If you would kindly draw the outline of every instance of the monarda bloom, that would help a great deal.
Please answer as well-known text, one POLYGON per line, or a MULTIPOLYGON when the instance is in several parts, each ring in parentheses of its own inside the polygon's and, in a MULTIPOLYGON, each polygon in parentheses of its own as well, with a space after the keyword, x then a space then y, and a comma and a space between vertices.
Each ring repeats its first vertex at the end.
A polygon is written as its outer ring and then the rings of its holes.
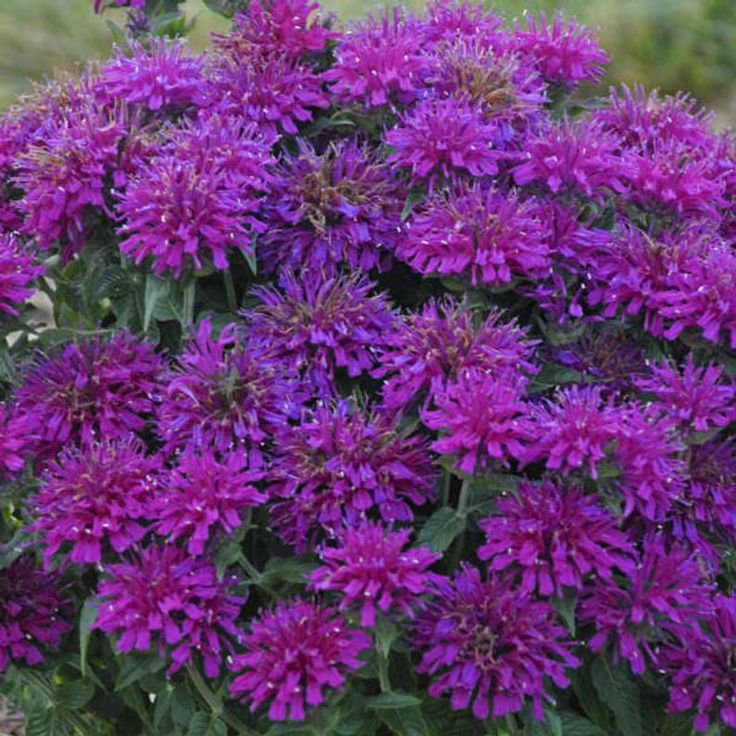
POLYGON ((540 130, 525 141, 521 162, 512 168, 514 182, 521 187, 536 182, 543 183, 554 195, 562 192, 577 193, 600 201, 607 190, 619 193, 625 190, 624 179, 629 170, 618 151, 620 140, 612 133, 604 131, 602 127, 586 119, 573 121, 565 120, 540 130))
POLYGON ((514 45, 525 61, 529 60, 533 63, 547 82, 571 89, 582 82, 597 83, 602 75, 609 58, 600 47, 594 34, 583 26, 578 25, 575 20, 565 20, 562 14, 557 14, 550 26, 543 13, 537 22, 532 16, 526 15, 527 28, 523 29, 517 25, 514 35, 514 45))
POLYGON ((433 49, 440 47, 445 43, 460 40, 474 39, 484 47, 505 46, 509 44, 509 34, 502 29, 503 19, 495 14, 486 11, 482 3, 469 0, 433 0, 426 5, 426 12, 417 25, 417 32, 421 34, 423 46, 433 49))
POLYGON ((32 415, 14 412, 11 406, 0 402, 0 481, 7 475, 13 476, 23 470, 26 458, 35 441, 34 433, 35 429, 35 422, 32 415))
POLYGON ((130 439, 86 445, 80 449, 64 451, 47 466, 39 492, 29 500, 36 518, 29 530, 40 534, 45 563, 48 567, 58 550, 69 551, 69 560, 81 564, 99 564, 108 547, 120 554, 137 543, 146 535, 146 521, 151 518, 151 503, 158 492, 158 482, 163 463, 158 456, 147 457, 141 441, 130 439))
POLYGON ((178 359, 178 363, 169 373, 158 416, 157 430, 167 452, 212 448, 223 454, 241 447, 251 467, 258 469, 264 462, 262 446, 298 407, 302 394, 264 347, 250 344, 237 323, 230 324, 214 337, 210 319, 204 319, 178 359))
POLYGON ((233 117, 250 124, 271 140, 281 133, 292 135, 297 133, 300 125, 312 121, 314 109, 328 109, 330 101, 323 91, 321 77, 308 66, 283 56, 277 56, 260 60, 248 57, 244 59, 218 58, 214 64, 212 76, 215 99, 213 110, 226 117, 233 117))
POLYGON ((384 406, 391 411, 406 409, 419 400, 426 407, 433 403, 437 394, 441 393, 449 382, 454 382, 463 372, 474 368, 493 376, 524 385, 537 370, 532 361, 535 343, 527 339, 526 330, 518 326, 517 321, 501 322, 503 312, 491 311, 483 323, 476 326, 472 311, 465 305, 458 305, 448 300, 439 301, 429 300, 419 312, 409 314, 395 324, 389 347, 379 356, 380 366, 372 375, 385 380, 382 390, 384 406))
POLYGON ((35 265, 32 253, 21 245, 15 235, 9 234, 0 234, 0 312, 13 316, 18 316, 18 305, 22 304, 33 295, 33 281, 44 272, 44 268, 35 265))
POLYGON ((336 394, 335 373, 341 370, 353 379, 375 368, 379 353, 390 341, 395 319, 384 296, 371 294, 375 284, 360 275, 346 276, 326 279, 305 270, 300 278, 286 271, 281 278, 283 292, 272 287, 260 287, 253 292, 261 301, 260 305, 247 314, 249 339, 267 346, 274 359, 285 366, 289 374, 298 375, 325 398, 336 394))
POLYGON ((68 260, 84 246, 97 218, 115 219, 108 196, 110 178, 116 187, 124 182, 124 174, 119 167, 121 145, 128 133, 124 111, 119 107, 112 111, 102 111, 91 104, 91 92, 86 92, 88 99, 61 108, 43 124, 42 132, 17 159, 15 183, 24 193, 19 206, 26 216, 24 231, 37 239, 42 250, 60 244, 63 257, 68 260))
POLYGON ((181 42, 170 44, 162 38, 153 38, 145 45, 133 41, 129 55, 117 48, 115 58, 103 66, 96 87, 110 105, 124 99, 131 106, 138 105, 153 113, 163 112, 172 113, 205 106, 211 98, 209 85, 204 76, 204 58, 192 56, 181 42))
POLYGON ((399 168, 410 169, 412 183, 426 182, 431 191, 440 178, 454 182, 466 175, 480 177, 498 174, 498 162, 503 155, 494 148, 496 128, 485 120, 479 107, 470 105, 467 101, 448 97, 441 99, 428 99, 418 104, 403 115, 398 125, 385 134, 385 143, 394 149, 387 161, 399 168))
POLYGON ((141 166, 118 203, 118 213, 124 222, 119 230, 124 239, 119 243, 122 252, 139 264, 150 259, 154 272, 160 276, 169 272, 178 277, 186 270, 211 264, 220 271, 228 268, 228 255, 234 248, 252 255, 251 235, 264 228, 254 215, 259 206, 259 196, 269 184, 265 168, 272 162, 269 150, 271 140, 238 120, 213 116, 189 123, 184 129, 171 128, 168 140, 157 153, 141 166))
POLYGON ((269 701, 268 717, 271 721, 304 720, 306 708, 316 707, 325 701, 325 691, 340 689, 347 675, 363 666, 364 662, 359 659, 360 654, 371 647, 371 639, 365 632, 348 628, 341 615, 333 608, 321 608, 315 603, 297 599, 291 602, 278 602, 274 610, 262 612, 260 616, 251 621, 250 631, 245 635, 240 646, 241 652, 234 657, 230 668, 237 674, 229 688, 232 694, 249 702, 251 713, 269 701))
POLYGON ((669 713, 683 713, 694 709, 696 713, 693 725, 696 732, 703 733, 708 732, 711 720, 721 723, 731 728, 736 728, 736 681, 734 677, 733 656, 736 649, 736 596, 717 595, 713 602, 713 612, 703 620, 704 629, 675 646, 666 648, 662 654, 663 670, 669 674, 672 681, 668 709, 669 713))
POLYGON ((659 663, 658 651, 661 644, 673 639, 685 642, 697 633, 699 620, 711 612, 710 588, 703 580, 703 573, 696 558, 680 548, 664 545, 661 539, 650 539, 644 542, 643 552, 634 569, 621 578, 610 579, 598 578, 577 607, 580 621, 594 623, 596 632, 588 644, 593 651, 602 651, 609 643, 613 646, 614 661, 624 658, 629 662, 632 672, 639 675, 644 673, 647 661, 658 667, 659 663))
POLYGON ((458 188, 449 193, 435 194, 411 220, 397 250, 397 256, 423 275, 464 276, 474 285, 502 286, 517 278, 533 280, 547 274, 551 267, 549 229, 539 218, 536 209, 531 203, 520 201, 516 195, 476 186, 458 188))
POLYGON ((342 103, 359 103, 369 108, 394 104, 408 105, 419 97, 432 70, 432 57, 425 54, 413 19, 407 18, 400 8, 394 8, 393 12, 385 11, 379 18, 356 23, 340 39, 336 48, 334 65, 323 74, 323 79, 331 84, 331 94, 342 103))
POLYGON ((120 332, 109 338, 98 337, 77 343, 70 343, 30 365, 17 392, 16 412, 32 418, 32 432, 38 438, 34 450, 39 458, 51 458, 64 446, 119 439, 143 431, 156 403, 163 362, 148 343, 142 342, 127 332, 120 332))
POLYGON ((319 14, 320 4, 311 0, 254 0, 247 4, 247 9, 235 16, 232 29, 227 35, 213 35, 214 46, 217 51, 237 60, 248 58, 261 60, 268 57, 281 56, 294 60, 308 55, 321 53, 329 39, 336 36, 321 24, 319 14))
POLYGON ((530 411, 534 422, 534 440, 530 445, 525 457, 526 464, 542 460, 547 468, 562 471, 565 475, 578 470, 589 473, 594 480, 598 477, 597 464, 606 457, 606 452, 622 431, 623 414, 621 410, 604 398, 601 388, 596 386, 574 386, 560 389, 554 398, 535 405, 530 411))
POLYGON ((486 543, 478 549, 479 559, 489 561, 488 570, 494 572, 508 569, 521 574, 521 590, 528 593, 538 591, 541 596, 562 596, 566 587, 582 590, 584 578, 592 574, 611 581, 614 569, 630 574, 634 568, 634 549, 626 534, 619 530, 616 518, 597 504, 594 498, 585 495, 578 489, 561 487, 547 479, 540 485, 523 480, 516 493, 498 499, 497 514, 480 522, 480 527, 486 534, 486 543))
POLYGON ((307 143, 300 140, 298 154, 286 159, 276 171, 273 192, 264 205, 268 229, 259 240, 259 255, 268 271, 286 267, 298 271, 309 269, 332 276, 343 266, 368 271, 374 268, 385 270, 391 265, 391 256, 402 234, 401 212, 406 192, 389 167, 380 161, 373 152, 353 141, 345 141, 331 144, 320 155, 307 143))
POLYGON ((231 536, 242 524, 242 513, 247 509, 262 504, 267 498, 252 484, 261 479, 261 474, 247 470, 246 459, 242 453, 230 452, 219 459, 212 450, 182 454, 175 468, 163 477, 160 490, 153 502, 151 516, 159 519, 152 528, 170 544, 181 538, 185 539, 187 552, 193 556, 202 555, 208 541, 216 537, 218 531, 231 536))
POLYGON ((361 409, 348 400, 341 400, 334 404, 319 406, 311 413, 306 413, 301 423, 284 429, 276 439, 269 492, 272 500, 271 522, 276 534, 299 551, 307 549, 320 537, 331 537, 344 527, 360 523, 371 513, 387 523, 412 521, 412 506, 420 506, 435 498, 435 477, 428 445, 417 436, 399 433, 395 420, 380 410, 361 409))
POLYGON ((38 569, 28 557, 18 560, 8 567, 0 569, 0 675, 4 672, 10 663, 21 662, 32 666, 45 661, 41 649, 55 649, 59 647, 63 636, 74 628, 65 618, 71 614, 71 605, 60 590, 58 577, 38 569))
POLYGON ((319 553, 324 564, 312 573, 310 587, 317 591, 336 591, 341 595, 340 610, 360 609, 361 626, 370 628, 375 626, 377 610, 388 617, 398 612, 413 619, 416 608, 421 607, 420 596, 428 592, 431 579, 436 577, 427 569, 442 556, 433 553, 426 547, 405 549, 411 535, 411 530, 392 531, 379 524, 366 523, 360 527, 344 529, 333 544, 322 546, 319 553))
POLYGON ((227 578, 219 583, 214 565, 204 558, 192 558, 184 551, 172 545, 161 548, 154 546, 142 549, 123 562, 106 566, 98 590, 100 605, 94 628, 117 638, 115 645, 118 652, 147 651, 154 647, 161 658, 171 659, 167 672, 169 676, 192 661, 197 651, 202 656, 205 673, 209 678, 218 676, 224 651, 232 652, 231 638, 238 640, 242 635, 236 624, 244 599, 228 592, 228 586, 235 581, 227 578))
POLYGON ((536 600, 506 579, 493 576, 484 581, 476 568, 465 566, 450 580, 444 579, 434 584, 434 597, 417 621, 415 641, 422 651, 422 659, 417 671, 433 678, 428 693, 437 698, 449 691, 452 710, 464 710, 472 704, 472 713, 477 719, 500 718, 508 714, 520 712, 530 699, 536 720, 544 720, 543 703, 552 697, 545 692, 545 679, 549 678, 557 687, 564 688, 570 685, 565 670, 581 663, 568 652, 571 646, 565 629, 557 624, 555 611, 548 603, 536 600))
POLYGON ((712 363, 704 366, 696 366, 690 353, 683 367, 680 371, 673 364, 650 365, 650 377, 640 379, 637 383, 638 388, 646 393, 654 394, 662 405, 668 416, 677 422, 685 434, 689 434, 691 430, 705 432, 712 428, 723 428, 736 418, 736 387, 723 373, 723 368, 712 363))
POLYGON ((456 467, 461 471, 468 474, 497 465, 507 468, 511 459, 522 460, 526 452, 526 446, 533 436, 533 426, 528 417, 528 407, 524 401, 520 388, 502 377, 499 379, 477 369, 468 369, 435 396, 436 409, 422 411, 421 416, 426 426, 439 432, 441 437, 432 444, 432 449, 441 454, 455 455, 456 467))

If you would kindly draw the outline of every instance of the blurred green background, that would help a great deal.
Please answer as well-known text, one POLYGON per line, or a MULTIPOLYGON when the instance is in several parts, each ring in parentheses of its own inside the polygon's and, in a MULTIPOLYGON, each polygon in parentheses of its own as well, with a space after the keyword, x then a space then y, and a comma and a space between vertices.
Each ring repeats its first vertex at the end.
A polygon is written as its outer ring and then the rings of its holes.
MULTIPOLYGON (((722 113, 722 122, 729 121, 736 109, 736 0, 526 0, 498 0, 490 5, 512 17, 519 17, 525 10, 554 12, 559 7, 582 22, 599 29, 603 45, 614 58, 606 81, 634 83, 644 81, 648 87, 657 87, 664 91, 689 90, 722 113)), ((111 37, 104 20, 92 12, 92 0, 0 0, 0 107, 6 107, 18 93, 27 88, 31 79, 39 79, 57 69, 69 69, 87 59, 104 57, 109 51, 111 37)), ((206 46, 211 29, 224 30, 228 24, 202 8, 201 0, 188 0, 187 13, 199 15, 193 41, 199 47, 206 46)), ((376 3, 359 0, 324 0, 323 5, 347 18, 376 8, 376 3)), ((410 0, 408 4, 416 8, 421 0, 410 0)))

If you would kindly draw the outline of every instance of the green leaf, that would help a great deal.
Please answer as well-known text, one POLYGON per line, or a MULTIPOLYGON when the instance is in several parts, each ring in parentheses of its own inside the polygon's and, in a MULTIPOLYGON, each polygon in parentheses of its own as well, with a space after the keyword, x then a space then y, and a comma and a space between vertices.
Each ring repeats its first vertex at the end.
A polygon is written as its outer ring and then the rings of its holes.
POLYGON ((174 689, 171 699, 171 711, 174 722, 182 726, 188 726, 195 714, 196 710, 196 705, 194 700, 185 685, 179 684, 174 689))
POLYGON ((396 709, 383 709, 377 710, 377 715, 391 731, 395 736, 430 736, 427 724, 421 710, 417 705, 411 707, 396 709))
POLYGON ((397 626, 384 618, 380 618, 376 623, 374 630, 374 634, 378 651, 384 658, 388 657, 394 642, 398 637, 400 632, 397 626))
POLYGON ((127 655, 121 658, 122 664, 115 683, 115 691, 119 691, 124 689, 135 683, 148 674, 158 672, 166 666, 166 662, 155 654, 140 656, 135 656, 127 655))
POLYGON ((421 705, 421 700, 415 696, 405 693, 395 691, 381 694, 369 700, 365 707, 373 710, 392 709, 398 709, 414 707, 421 705))
POLYGON ((210 724, 210 714, 202 712, 195 713, 190 722, 187 732, 187 736, 207 736, 210 724))
POLYGON ((426 195, 422 190, 414 190, 410 191, 402 210, 401 217, 402 222, 406 221, 411 215, 416 206, 424 202, 426 195))
POLYGON ((659 732, 659 736, 691 736, 693 729, 693 717, 690 715, 678 715, 676 716, 668 716, 665 720, 659 732))
POLYGON ((72 710, 77 710, 83 707, 90 701, 94 694, 95 689, 93 683, 87 680, 78 680, 64 684, 58 688, 55 700, 57 705, 72 710))
POLYGON ((548 363, 543 366, 541 371, 535 376, 529 386, 529 392, 534 393, 540 392, 552 389, 561 384, 570 383, 579 383, 583 377, 580 373, 569 368, 553 363, 548 363))
POLYGON ((458 515, 454 508, 444 507, 433 514, 425 523, 417 537, 417 546, 428 545, 433 552, 443 552, 449 547, 457 536, 464 531, 466 524, 466 517, 458 515))
POLYGON ((577 595, 572 589, 567 589, 562 598, 556 598, 552 600, 553 606, 563 620, 571 634, 575 636, 576 625, 575 622, 575 612, 578 600, 577 595))
POLYGON ((269 560, 265 567, 261 580, 262 583, 269 585, 280 582, 285 582, 301 584, 306 584, 309 574, 319 566, 316 562, 295 558, 280 558, 276 557, 269 560))
POLYGON ((620 730, 627 736, 643 736, 643 728, 641 719, 639 690, 635 683, 618 668, 614 668, 603 655, 594 660, 591 672, 592 681, 600 697, 612 710, 620 730))
POLYGON ((82 676, 85 677, 87 673, 87 655, 89 642, 92 631, 92 626, 97 618, 100 603, 97 598, 87 598, 84 603, 81 610, 79 624, 80 660, 80 668, 82 676))
POLYGON ((146 278, 144 297, 143 331, 147 331, 153 318, 165 321, 177 318, 177 315, 172 308, 171 303, 171 284, 167 281, 162 280, 150 273, 146 278))
POLYGON ((562 723, 562 730, 563 736, 608 736, 607 733, 583 716, 570 712, 561 712, 560 719, 562 723))

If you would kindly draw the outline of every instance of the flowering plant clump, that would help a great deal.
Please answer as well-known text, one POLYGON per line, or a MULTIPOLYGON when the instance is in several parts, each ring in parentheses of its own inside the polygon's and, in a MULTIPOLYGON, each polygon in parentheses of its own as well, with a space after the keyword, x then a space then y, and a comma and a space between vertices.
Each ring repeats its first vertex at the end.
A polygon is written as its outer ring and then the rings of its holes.
POLYGON ((343 22, 311 0, 205 0, 233 24, 201 54, 189 49, 185 0, 93 0, 89 12, 127 16, 112 58, 41 86, 0 119, 0 688, 27 714, 29 734, 49 736, 676 736, 736 734, 736 192, 736 141, 686 94, 664 97, 640 87, 593 91, 609 61, 594 32, 561 15, 508 22, 476 0, 432 0, 422 12, 390 7, 363 20, 343 22), (52 316, 40 325, 31 305, 45 294, 52 316))

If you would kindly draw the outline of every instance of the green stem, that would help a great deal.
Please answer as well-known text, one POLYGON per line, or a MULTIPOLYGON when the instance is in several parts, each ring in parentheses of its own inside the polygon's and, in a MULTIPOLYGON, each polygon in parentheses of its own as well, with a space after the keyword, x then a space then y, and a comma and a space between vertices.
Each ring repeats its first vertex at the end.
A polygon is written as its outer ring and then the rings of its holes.
POLYGON ((451 487, 452 479, 452 475, 449 471, 445 471, 442 482, 441 495, 441 507, 445 507, 449 505, 449 499, 451 487))
POLYGON ((391 687, 389 671, 389 659, 381 653, 376 645, 377 659, 377 665, 380 689, 382 693, 391 692, 391 687))
POLYGON ((232 728, 239 734, 243 736, 258 736, 258 734, 232 714, 226 710, 223 704, 211 690, 196 667, 189 665, 187 669, 192 682, 195 688, 215 717, 220 717, 232 728))
POLYGON ((181 323, 183 327, 190 327, 194 321, 194 310, 196 294, 196 282, 192 280, 185 286, 183 292, 181 323))
POLYGON ((238 306, 237 297, 231 270, 224 270, 223 274, 226 291, 227 301, 229 311, 233 312, 237 312, 238 306))
POLYGON ((270 596, 275 599, 278 597, 275 591, 268 586, 262 583, 263 575, 250 561, 242 552, 238 557, 238 563, 248 576, 250 582, 266 592, 270 596))
POLYGON ((470 492, 470 479, 465 479, 462 484, 458 502, 457 512, 459 516, 466 516, 470 492))

